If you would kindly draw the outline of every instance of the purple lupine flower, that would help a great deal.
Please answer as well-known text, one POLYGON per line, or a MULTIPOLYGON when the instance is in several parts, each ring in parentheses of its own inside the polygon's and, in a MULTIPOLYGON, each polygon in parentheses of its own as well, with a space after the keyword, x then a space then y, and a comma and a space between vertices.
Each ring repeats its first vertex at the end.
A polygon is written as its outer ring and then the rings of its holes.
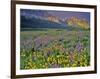
POLYGON ((78 52, 81 52, 83 50, 83 46, 79 41, 76 45, 75 50, 76 48, 78 52))

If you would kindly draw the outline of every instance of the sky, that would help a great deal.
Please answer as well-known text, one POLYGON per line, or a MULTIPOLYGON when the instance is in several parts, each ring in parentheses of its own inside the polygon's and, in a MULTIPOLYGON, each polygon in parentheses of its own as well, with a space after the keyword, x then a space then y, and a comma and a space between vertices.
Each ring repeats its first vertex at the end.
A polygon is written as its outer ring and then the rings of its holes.
POLYGON ((47 10, 41 10, 27 9, 21 9, 21 13, 24 13, 29 16, 30 15, 34 15, 44 17, 45 15, 45 17, 49 15, 56 16, 60 18, 61 19, 66 19, 71 17, 74 16, 81 19, 86 19, 89 23, 90 21, 90 13, 88 12, 81 12, 67 11, 61 11, 47 10))

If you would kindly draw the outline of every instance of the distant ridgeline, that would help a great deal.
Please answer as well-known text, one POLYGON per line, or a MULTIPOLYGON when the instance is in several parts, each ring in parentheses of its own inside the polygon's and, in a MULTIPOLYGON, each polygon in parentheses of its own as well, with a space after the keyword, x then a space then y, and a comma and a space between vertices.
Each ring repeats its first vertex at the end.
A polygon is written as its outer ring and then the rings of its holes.
POLYGON ((66 28, 67 30, 78 29, 89 29, 90 27, 90 26, 89 22, 85 19, 84 18, 82 19, 78 18, 74 16, 71 17, 64 20, 61 20, 59 17, 51 15, 49 16, 43 17, 32 15, 34 16, 31 15, 30 17, 29 15, 27 16, 22 14, 21 17, 21 27, 24 28, 66 28))
POLYGON ((70 18, 64 21, 65 20, 61 21, 58 17, 54 16, 49 16, 48 19, 50 21, 58 23, 65 22, 66 22, 67 25, 77 27, 77 26, 84 29, 89 29, 89 24, 87 20, 85 19, 80 19, 74 16, 73 16, 70 18))
POLYGON ((74 16, 72 17, 66 21, 69 26, 78 26, 85 29, 89 29, 89 24, 87 20, 83 19, 78 19, 78 18, 74 16))

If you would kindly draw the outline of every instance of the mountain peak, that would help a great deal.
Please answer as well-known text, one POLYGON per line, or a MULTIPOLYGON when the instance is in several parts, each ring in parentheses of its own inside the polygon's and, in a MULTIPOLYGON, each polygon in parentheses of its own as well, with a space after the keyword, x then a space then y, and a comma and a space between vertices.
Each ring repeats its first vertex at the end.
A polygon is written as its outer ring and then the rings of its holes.
POLYGON ((77 16, 73 16, 68 19, 67 20, 67 24, 70 26, 76 26, 86 29, 90 28, 89 27, 89 22, 85 19, 84 18, 82 19, 75 17, 77 16))

